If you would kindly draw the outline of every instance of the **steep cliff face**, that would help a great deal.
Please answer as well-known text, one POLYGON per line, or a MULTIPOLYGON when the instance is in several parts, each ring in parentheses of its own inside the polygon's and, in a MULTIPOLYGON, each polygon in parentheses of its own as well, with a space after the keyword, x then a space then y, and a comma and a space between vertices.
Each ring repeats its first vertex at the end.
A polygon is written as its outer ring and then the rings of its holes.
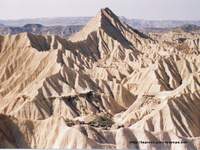
POLYGON ((135 148, 154 149, 163 146, 169 149, 177 149, 179 145, 150 144, 133 143, 133 141, 179 141, 184 139, 187 143, 181 145, 183 150, 194 148, 198 149, 200 144, 200 122, 199 118, 200 94, 200 73, 199 44, 198 37, 183 33, 183 36, 188 36, 187 40, 182 41, 178 43, 170 38, 172 33, 167 33, 170 35, 164 35, 160 38, 150 37, 136 30, 121 22, 118 18, 110 9, 106 8, 101 10, 81 31, 72 36, 68 40, 55 36, 45 36, 26 33, 15 35, 0 36, 0 122, 0 147, 7 148, 105 148, 135 148), (186 44, 187 47, 178 47, 178 44, 186 44))

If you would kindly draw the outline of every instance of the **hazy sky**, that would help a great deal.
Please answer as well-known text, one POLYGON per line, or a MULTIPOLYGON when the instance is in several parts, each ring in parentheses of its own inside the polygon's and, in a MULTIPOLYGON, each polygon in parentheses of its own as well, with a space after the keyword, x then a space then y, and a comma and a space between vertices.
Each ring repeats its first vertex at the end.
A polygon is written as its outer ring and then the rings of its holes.
POLYGON ((93 16, 97 13, 100 8, 108 7, 112 9, 117 15, 124 16, 129 18, 150 19, 164 19, 164 20, 168 19, 191 20, 200 20, 200 0, 0 0, 0 19, 8 19, 31 18, 50 17, 85 16, 93 16))

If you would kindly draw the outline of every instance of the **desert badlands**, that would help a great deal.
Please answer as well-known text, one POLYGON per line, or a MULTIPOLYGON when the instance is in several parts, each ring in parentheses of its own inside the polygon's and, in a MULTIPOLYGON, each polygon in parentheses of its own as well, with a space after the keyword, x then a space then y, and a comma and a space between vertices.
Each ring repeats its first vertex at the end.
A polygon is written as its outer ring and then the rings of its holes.
POLYGON ((97 15, 89 21, 87 25, 67 39, 54 35, 38 35, 30 33, 21 33, 13 35, 0 35, 0 148, 40 148, 109 149, 136 149, 155 150, 159 149, 182 150, 200 150, 200 34, 194 33, 169 31, 164 33, 145 34, 131 27, 120 20, 108 7, 99 11, 97 15))

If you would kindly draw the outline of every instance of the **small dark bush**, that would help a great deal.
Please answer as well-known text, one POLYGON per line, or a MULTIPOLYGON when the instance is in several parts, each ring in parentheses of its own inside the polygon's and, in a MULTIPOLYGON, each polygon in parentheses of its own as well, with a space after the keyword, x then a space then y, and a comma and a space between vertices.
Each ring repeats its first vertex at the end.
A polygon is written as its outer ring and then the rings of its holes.
POLYGON ((101 115, 103 116, 99 116, 94 120, 89 123, 91 126, 99 127, 103 127, 107 128, 112 126, 114 123, 111 117, 107 115, 101 115))

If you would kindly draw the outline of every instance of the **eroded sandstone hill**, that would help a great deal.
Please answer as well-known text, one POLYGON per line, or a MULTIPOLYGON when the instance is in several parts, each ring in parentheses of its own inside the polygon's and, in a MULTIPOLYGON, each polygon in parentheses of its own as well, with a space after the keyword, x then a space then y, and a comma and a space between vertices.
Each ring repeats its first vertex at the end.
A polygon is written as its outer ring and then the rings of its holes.
POLYGON ((200 149, 200 54, 200 43, 199 36, 185 33, 176 34, 170 33, 165 33, 165 35, 151 37, 140 32, 132 28, 120 21, 116 15, 109 9, 105 8, 100 11, 81 31, 72 36, 68 40, 55 36, 42 36, 25 33, 14 35, 0 36, 0 148, 100 148, 104 149, 113 148, 125 149, 123 148, 152 149, 173 149, 175 150, 200 149), (172 141, 182 141, 186 142, 181 144, 141 144, 140 141, 151 141, 155 142, 172 141), (133 142, 138 140, 138 144, 133 142))

